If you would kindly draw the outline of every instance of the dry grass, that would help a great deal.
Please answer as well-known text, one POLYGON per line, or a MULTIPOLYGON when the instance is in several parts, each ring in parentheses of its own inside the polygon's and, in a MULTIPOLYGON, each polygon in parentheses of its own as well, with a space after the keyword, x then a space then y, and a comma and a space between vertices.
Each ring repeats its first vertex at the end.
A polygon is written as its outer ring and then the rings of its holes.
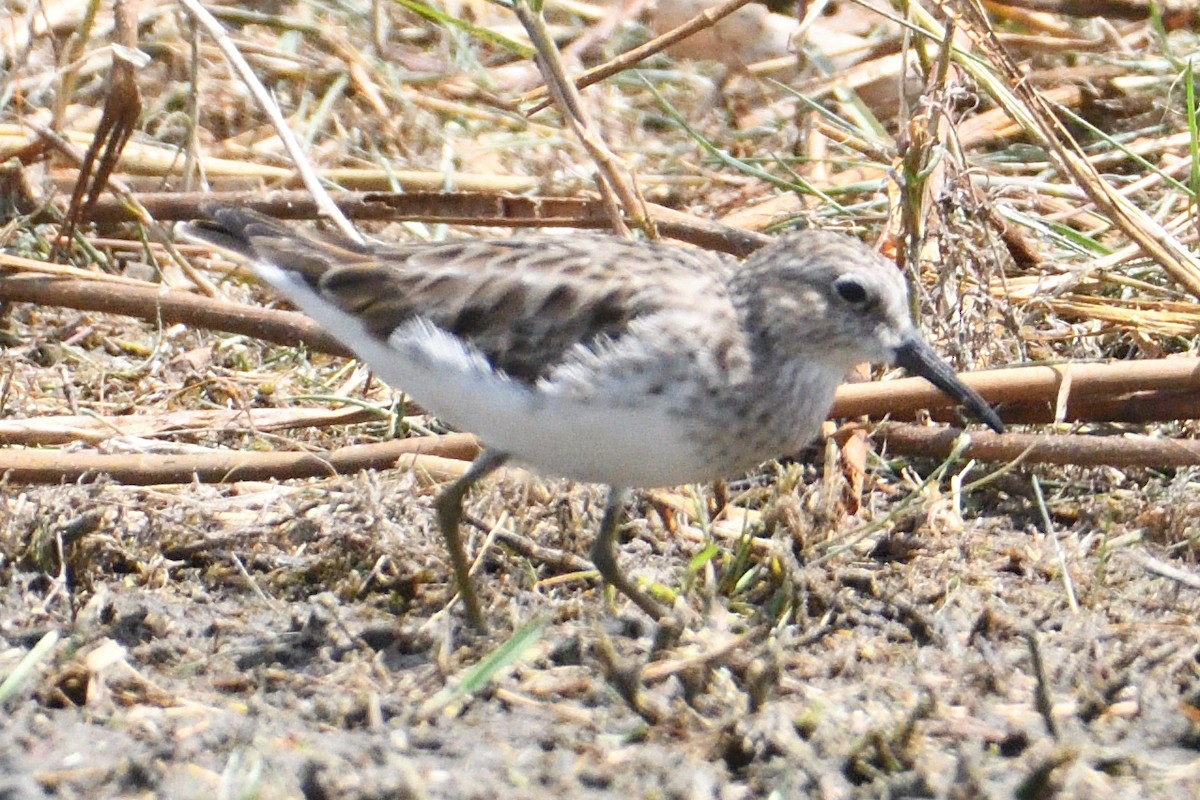
MULTIPOLYGON (((293 319, 264 313, 247 329, 226 321, 237 305, 275 302, 237 267, 171 241, 169 222, 190 217, 202 192, 241 192, 272 209, 312 194, 313 181, 352 199, 363 230, 385 239, 505 234, 543 212, 557 226, 606 227, 619 207, 621 224, 743 254, 764 234, 796 223, 845 230, 882 246, 909 271, 922 327, 960 368, 1195 357, 1200 334, 1196 213, 1200 152, 1188 17, 1088 21, 988 2, 988 20, 953 2, 955 50, 938 49, 948 18, 913 8, 903 25, 842 2, 839 14, 872 22, 853 63, 832 45, 854 50, 817 19, 803 59, 733 70, 693 56, 737 56, 733 44, 659 54, 586 88, 574 114, 531 109, 543 96, 526 31, 510 11, 478 1, 459 5, 451 21, 429 22, 405 3, 212 6, 303 153, 303 169, 213 35, 173 2, 141 2, 137 28, 114 25, 108 4, 10 2, 0 14, 0 297, 6 297, 0 382, 4 458, 51 458, 46 485, 8 480, 0 514, 0 701, 11 722, 0 731, 0 795, 183 796, 1174 797, 1200 792, 1200 683, 1195 576, 1200 498, 1194 472, 1161 454, 1193 449, 1196 369, 1158 387, 1075 403, 1022 392, 1019 374, 998 387, 1019 419, 1057 419, 1113 454, 1089 466, 1036 466, 1029 454, 989 464, 868 452, 860 438, 722 487, 649 492, 635 508, 622 557, 660 595, 696 612, 681 641, 662 651, 643 619, 609 612, 581 559, 602 509, 594 490, 510 474, 473 498, 482 585, 499 638, 461 640, 429 504, 437 483, 462 469, 464 450, 428 456, 410 469, 282 481, 236 480, 249 456, 311 452, 349 456, 346 447, 445 432, 293 319), (79 175, 78 162, 100 128, 114 144, 94 154, 114 175, 52 269, 47 264, 79 175), (124 484, 90 471, 92 464, 191 465, 203 458, 221 483, 124 484), (110 81, 111 42, 123 40, 149 57, 110 81), (14 302, 19 280, 40 288, 39 303, 14 302), (162 289, 188 295, 187 310, 152 298, 162 289), (540 198, 525 207, 496 201, 508 193, 540 198), (613 193, 605 204, 593 178, 599 169, 613 193)), ((651 38, 652 13, 617 22, 617 8, 559 2, 543 15, 572 75, 651 38)))

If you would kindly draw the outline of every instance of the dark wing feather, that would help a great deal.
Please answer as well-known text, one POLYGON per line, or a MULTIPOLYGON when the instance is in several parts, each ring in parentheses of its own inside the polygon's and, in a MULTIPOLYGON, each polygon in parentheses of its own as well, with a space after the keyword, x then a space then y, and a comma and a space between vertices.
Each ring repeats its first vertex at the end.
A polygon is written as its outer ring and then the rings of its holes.
POLYGON ((679 292, 694 293, 697 286, 709 282, 714 301, 720 297, 736 262, 725 256, 673 246, 631 242, 599 234, 517 237, 501 240, 467 240, 430 244, 360 246, 347 241, 309 236, 254 212, 223 205, 203 208, 210 221, 193 225, 189 233, 249 258, 259 258, 296 273, 332 303, 359 316, 372 334, 383 340, 406 321, 418 315, 473 344, 494 366, 520 381, 533 382, 557 365, 573 347, 603 339, 617 340, 635 318, 669 308, 679 292))

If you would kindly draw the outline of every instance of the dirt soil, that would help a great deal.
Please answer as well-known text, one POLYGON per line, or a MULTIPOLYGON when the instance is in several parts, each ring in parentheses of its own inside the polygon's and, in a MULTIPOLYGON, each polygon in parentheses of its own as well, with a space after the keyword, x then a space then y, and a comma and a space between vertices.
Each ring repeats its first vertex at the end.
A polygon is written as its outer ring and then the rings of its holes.
MULTIPOLYGON (((412 476, 385 473, 284 486, 136 488, 109 483, 16 490, 4 497, 3 552, 47 555, 62 540, 69 568, 57 577, 22 561, 3 564, 3 673, 49 631, 62 640, 5 710, 3 797, 603 798, 930 797, 1177 798, 1200 795, 1200 644, 1195 636, 1200 594, 1153 574, 1119 538, 1165 536, 1195 518, 1161 519, 1174 494, 1196 490, 1183 479, 1123 496, 1056 505, 1077 521, 1039 534, 1028 502, 991 487, 977 491, 961 521, 949 509, 902 514, 897 527, 819 565, 806 565, 803 523, 778 526, 731 599, 724 571, 736 562, 736 541, 689 577, 684 566, 700 547, 667 532, 644 504, 631 524, 622 556, 634 574, 687 590, 676 606, 687 621, 677 645, 655 652, 655 626, 621 603, 611 610, 592 580, 576 575, 555 585, 553 569, 493 545, 479 578, 494 629, 487 637, 470 633, 446 601, 448 567, 431 524, 430 495, 412 476), (533 621, 541 632, 479 686, 434 702, 533 621)), ((539 487, 501 479, 477 499, 477 513, 581 555, 598 518, 599 494, 590 488, 551 484, 556 499, 542 507, 527 505, 539 487)))

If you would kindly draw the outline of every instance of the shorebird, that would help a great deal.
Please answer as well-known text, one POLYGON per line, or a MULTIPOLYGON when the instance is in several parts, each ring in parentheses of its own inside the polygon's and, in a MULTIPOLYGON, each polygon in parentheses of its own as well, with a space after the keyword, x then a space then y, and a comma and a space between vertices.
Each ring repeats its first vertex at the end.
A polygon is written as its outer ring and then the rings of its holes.
POLYGON ((480 436, 486 447, 464 475, 444 489, 436 500, 437 518, 468 619, 479 630, 486 626, 459 531, 464 497, 472 486, 512 458, 544 473, 610 486, 605 512, 589 556, 604 580, 657 620, 668 611, 619 569, 616 557, 616 530, 630 487, 670 486, 738 476, 769 460, 796 453, 815 437, 833 402, 835 389, 854 365, 865 362, 891 362, 927 379, 996 431, 1004 430, 999 416, 924 342, 909 317, 907 286, 897 267, 849 235, 813 230, 783 234, 741 263, 729 256, 657 242, 640 242, 587 233, 425 243, 364 245, 302 232, 248 209, 214 204, 201 209, 206 218, 188 225, 184 234, 245 258, 261 279, 327 329, 389 384, 404 391, 437 417, 480 436))

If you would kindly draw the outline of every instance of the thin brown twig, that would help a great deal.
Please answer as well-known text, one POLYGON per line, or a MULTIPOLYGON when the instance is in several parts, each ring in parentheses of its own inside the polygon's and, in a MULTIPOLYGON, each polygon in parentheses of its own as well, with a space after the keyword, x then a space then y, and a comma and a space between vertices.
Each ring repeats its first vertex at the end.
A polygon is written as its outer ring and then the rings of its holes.
POLYGON ((420 468, 420 460, 411 460, 413 456, 449 458, 466 463, 479 453, 479 442, 470 434, 448 434, 443 436, 395 439, 380 443, 348 446, 321 452, 255 452, 224 450, 207 453, 171 454, 108 454, 40 449, 0 448, 0 477, 12 484, 73 482, 103 474, 121 483, 139 485, 186 483, 194 481, 222 483, 236 481, 305 478, 347 474, 368 469, 390 469, 403 458, 405 467, 420 468))
POLYGON ((159 437, 189 435, 218 431, 223 432, 291 430, 297 428, 355 424, 377 420, 381 412, 376 409, 350 406, 342 409, 308 408, 185 409, 160 413, 141 413, 115 416, 59 415, 0 420, 0 445, 43 446, 76 442, 98 442, 118 437, 159 437))
POLYGON ((526 30, 537 53, 536 61, 553 99, 574 133, 596 164, 599 174, 598 186, 604 203, 610 214, 613 230, 620 235, 629 235, 621 210, 633 225, 643 230, 650 238, 657 238, 657 231, 646 207, 646 203, 629 168, 606 144, 590 118, 578 90, 568 77, 557 48, 539 12, 535 12, 526 0, 516 0, 513 5, 514 12, 526 30))
MULTIPOLYGON (((1070 398, 1111 398, 1137 392, 1158 391, 1190 391, 1200 393, 1200 359, 1180 357, 1142 361, 1027 366, 962 374, 962 380, 992 403, 1057 403, 1063 382, 1070 380, 1070 398)), ((886 382, 847 384, 839 388, 833 411, 834 416, 851 417, 889 412, 897 416, 910 415, 922 409, 944 407, 953 402, 923 378, 906 378, 886 382)))
MULTIPOLYGON (((979 461, 1008 462, 1020 457, 1027 463, 1067 465, 1167 468, 1200 465, 1200 441, 1141 437, 1078 435, 995 434, 988 432, 973 432, 962 457, 979 461)), ((871 436, 891 454, 940 458, 947 458, 955 448, 961 430, 888 423, 875 427, 871 436)))
MULTIPOLYGON (((564 227, 595 229, 611 228, 606 209, 600 200, 562 197, 532 197, 490 192, 452 191, 454 192, 340 192, 336 198, 345 215, 356 220, 405 220, 446 224, 523 228, 564 227)), ((199 193, 163 192, 141 193, 136 198, 156 220, 190 220, 202 217, 201 206, 211 202, 244 206, 281 219, 311 219, 319 215, 314 199, 305 191, 282 190, 267 192, 256 191, 199 193)), ((663 235, 707 249, 744 257, 772 240, 768 235, 734 227, 652 203, 645 204, 663 235)), ((102 225, 131 220, 136 217, 121 203, 109 198, 101 198, 92 213, 92 220, 102 225)))
POLYGON ((63 224, 50 256, 50 261, 57 261, 61 250, 69 245, 79 222, 85 219, 103 191, 138 120, 142 107, 133 58, 141 55, 137 50, 137 2, 133 0, 114 0, 114 37, 120 46, 112 48, 108 90, 102 114, 93 139, 84 156, 63 224))
MULTIPOLYGON (((702 30, 712 27, 720 20, 748 4, 753 0, 727 0, 721 4, 707 9, 686 22, 643 44, 619 55, 607 62, 590 69, 575 78, 573 84, 579 90, 606 79, 664 50, 702 30)), ((553 100, 546 97, 550 90, 546 84, 530 91, 522 98, 524 102, 540 101, 527 112, 531 116, 548 107, 553 100)))
POLYGON ((989 0, 988 5, 1001 8, 1007 6, 1036 11, 1080 17, 1096 17, 1129 20, 1148 20, 1156 7, 1165 22, 1175 20, 1174 25, 1168 25, 1169 30, 1192 22, 1200 11, 1200 5, 1194 0, 1118 0, 989 0))
POLYGON ((1149 572, 1174 581, 1186 587, 1196 590, 1200 590, 1200 575, 1176 567, 1151 556, 1147 553, 1134 553, 1134 558, 1149 572))
POLYGON ((42 277, 0 278, 0 298, 14 302, 28 302, 46 306, 56 306, 136 317, 152 322, 187 325, 249 336, 266 341, 291 346, 307 345, 314 350, 344 356, 352 355, 339 341, 304 314, 218 300, 190 293, 80 280, 64 280, 42 277))

